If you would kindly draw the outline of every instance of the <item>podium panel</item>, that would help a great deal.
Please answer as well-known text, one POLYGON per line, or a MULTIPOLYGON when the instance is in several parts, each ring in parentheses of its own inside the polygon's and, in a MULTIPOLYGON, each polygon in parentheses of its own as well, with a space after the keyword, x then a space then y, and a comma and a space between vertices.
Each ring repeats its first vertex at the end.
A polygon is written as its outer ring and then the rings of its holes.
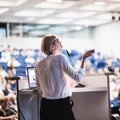
POLYGON ((40 102, 38 91, 27 90, 25 91, 20 91, 19 96, 20 100, 19 98, 19 106, 20 104, 19 113, 20 119, 18 120, 40 120, 39 117, 40 113, 39 112, 39 100, 40 102))
POLYGON ((90 75, 83 77, 82 82, 85 86, 84 88, 73 88, 73 93, 72 98, 74 102, 73 110, 75 115, 76 120, 110 120, 110 114, 111 116, 110 108, 109 85, 109 74, 96 74, 94 75, 90 75))
MULTIPOLYGON (((76 120, 110 120, 110 108, 109 89, 109 75, 105 75, 105 74, 103 75, 99 75, 85 76, 82 81, 83 84, 85 84, 85 87, 81 88, 72 88, 73 96, 72 94, 72 99, 74 103, 73 110, 75 117, 76 120)), ((19 111, 20 116, 20 120, 24 120, 23 117, 24 115, 25 119, 26 120, 40 120, 40 116, 39 118, 40 112, 40 102, 41 96, 40 96, 38 91, 30 90, 20 90, 19 92, 19 96, 20 100, 19 100, 21 114, 19 111)))
POLYGON ((109 117, 110 117, 109 114, 110 110, 109 112, 108 104, 105 104, 109 102, 108 101, 106 98, 107 96, 107 92, 103 91, 100 92, 77 92, 73 93, 72 100, 73 98, 74 104, 73 109, 76 120, 110 120, 109 117))

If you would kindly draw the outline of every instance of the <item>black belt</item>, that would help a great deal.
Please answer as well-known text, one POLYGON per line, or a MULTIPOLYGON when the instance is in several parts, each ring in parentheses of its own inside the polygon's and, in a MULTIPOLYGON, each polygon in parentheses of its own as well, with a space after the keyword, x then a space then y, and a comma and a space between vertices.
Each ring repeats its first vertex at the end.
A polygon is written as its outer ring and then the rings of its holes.
POLYGON ((54 101, 58 102, 59 101, 69 101, 71 106, 72 108, 74 104, 74 103, 72 99, 71 100, 71 96, 70 98, 69 96, 65 98, 53 99, 49 99, 42 97, 42 100, 45 101, 54 101))
POLYGON ((50 99, 42 97, 43 100, 56 101, 69 100, 71 98, 69 96, 65 98, 52 99, 50 99))

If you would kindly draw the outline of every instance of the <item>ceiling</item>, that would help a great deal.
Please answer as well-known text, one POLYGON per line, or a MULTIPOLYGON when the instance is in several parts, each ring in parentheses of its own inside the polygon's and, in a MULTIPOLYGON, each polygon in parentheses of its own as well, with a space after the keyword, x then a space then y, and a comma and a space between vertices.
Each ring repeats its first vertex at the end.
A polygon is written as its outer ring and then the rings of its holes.
POLYGON ((91 26, 95 26, 108 23, 119 20, 120 4, 120 0, 0 0, 0 22, 7 22, 26 23, 31 23, 50 24, 69 24, 78 25, 91 26))

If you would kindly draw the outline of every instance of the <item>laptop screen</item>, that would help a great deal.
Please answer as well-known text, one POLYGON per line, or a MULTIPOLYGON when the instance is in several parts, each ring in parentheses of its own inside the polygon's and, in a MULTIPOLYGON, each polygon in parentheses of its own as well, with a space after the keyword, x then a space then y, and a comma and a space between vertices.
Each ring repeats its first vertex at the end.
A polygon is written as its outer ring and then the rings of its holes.
POLYGON ((37 88, 36 80, 35 75, 34 67, 27 67, 27 71, 28 79, 28 84, 30 89, 35 88, 37 88))

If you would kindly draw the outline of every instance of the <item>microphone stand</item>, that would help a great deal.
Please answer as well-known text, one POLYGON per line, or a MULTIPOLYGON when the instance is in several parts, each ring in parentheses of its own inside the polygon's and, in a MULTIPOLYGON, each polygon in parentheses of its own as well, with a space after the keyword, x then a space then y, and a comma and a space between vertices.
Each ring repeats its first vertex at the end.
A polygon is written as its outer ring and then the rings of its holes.
POLYGON ((17 96, 17 104, 18 116, 18 120, 20 120, 20 116, 19 111, 20 111, 19 98, 19 82, 18 82, 20 79, 20 77, 5 77, 6 80, 16 80, 17 94, 16 92, 17 96))
POLYGON ((18 82, 20 79, 20 77, 15 77, 16 79, 17 91, 17 103, 18 115, 18 120, 20 120, 20 116, 19 111, 20 111, 19 98, 19 82, 18 82))

